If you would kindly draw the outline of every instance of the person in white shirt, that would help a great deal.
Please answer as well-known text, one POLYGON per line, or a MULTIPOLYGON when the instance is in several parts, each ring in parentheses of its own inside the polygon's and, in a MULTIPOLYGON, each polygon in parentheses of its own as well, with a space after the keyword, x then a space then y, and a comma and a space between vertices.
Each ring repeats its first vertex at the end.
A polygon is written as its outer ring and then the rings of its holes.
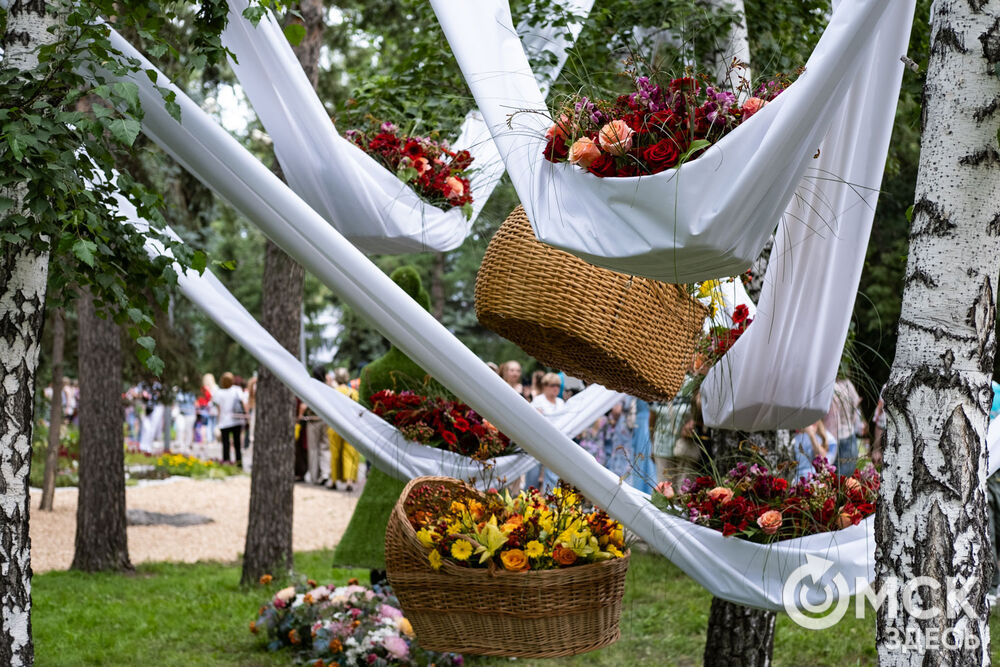
MULTIPOLYGON (((557 373, 546 373, 540 380, 542 392, 531 401, 531 406, 550 419, 561 413, 565 407, 564 400, 558 397, 561 381, 557 373)), ((529 486, 537 486, 541 480, 539 488, 545 492, 550 491, 558 482, 558 475, 540 464, 528 474, 527 482, 529 486)))
POLYGON ((242 446, 241 437, 247 411, 242 389, 234 384, 234 377, 232 373, 226 372, 221 376, 218 389, 212 393, 211 401, 218 409, 218 424, 221 432, 222 452, 222 461, 227 462, 232 462, 230 456, 230 447, 233 446, 235 451, 235 462, 242 467, 242 446))

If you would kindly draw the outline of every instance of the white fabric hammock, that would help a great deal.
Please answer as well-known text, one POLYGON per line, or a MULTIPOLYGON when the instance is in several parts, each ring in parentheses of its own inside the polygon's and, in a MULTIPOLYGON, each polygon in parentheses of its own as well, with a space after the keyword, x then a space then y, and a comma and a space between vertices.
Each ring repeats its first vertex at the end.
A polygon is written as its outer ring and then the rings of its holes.
MULTIPOLYGON (((795 192, 828 175, 811 170, 814 154, 838 116, 859 128, 870 123, 843 101, 855 82, 871 70, 896 69, 899 65, 898 36, 908 34, 911 24, 898 22, 898 6, 912 7, 915 0, 842 0, 799 79, 787 91, 692 162, 656 175, 633 178, 598 178, 567 163, 553 164, 543 159, 544 135, 551 122, 545 114, 512 112, 546 108, 513 25, 507 0, 430 0, 497 146, 538 238, 602 267, 670 282, 688 282, 743 273, 756 258, 795 192)), ((894 90, 881 90, 882 114, 892 119, 894 90)), ((832 140, 823 144, 823 154, 847 150, 832 140)), ((881 169, 886 156, 871 156, 881 169)))
MULTIPOLYGON (((366 408, 330 386, 311 377, 304 366, 263 328, 213 274, 207 270, 202 274, 176 266, 180 291, 287 386, 330 426, 343 436, 381 471, 397 479, 407 481, 419 476, 434 475, 450 476, 469 481, 484 489, 503 480, 512 480, 529 471, 538 462, 528 454, 517 454, 498 457, 484 464, 446 450, 429 447, 406 439, 397 429, 366 408)), ((564 435, 575 437, 625 396, 598 385, 592 385, 567 401, 564 410, 551 421, 564 435)), ((142 230, 149 226, 127 199, 118 194, 118 211, 129 223, 142 230)), ((151 255, 169 255, 157 241, 149 239, 146 246, 151 255)))
POLYGON ((837 114, 822 145, 815 169, 825 176, 802 185, 779 224, 754 322, 712 370, 701 385, 704 423, 715 427, 753 431, 803 427, 821 418, 829 410, 864 262, 895 116, 896 99, 904 70, 898 56, 906 53, 915 6, 911 0, 888 2, 878 31, 858 55, 872 66, 858 72, 850 89, 837 103, 850 113, 837 114))
POLYGON ((622 483, 537 412, 333 228, 119 36, 112 33, 112 47, 141 60, 144 67, 157 73, 157 83, 175 92, 183 114, 179 124, 164 109, 161 96, 144 73, 128 79, 138 84, 144 113, 143 130, 203 182, 227 200, 353 308, 367 317, 389 340, 528 451, 672 561, 714 595, 748 606, 781 610, 783 578, 815 557, 835 561, 816 582, 806 577, 795 602, 819 605, 828 599, 824 590, 838 573, 848 581, 849 595, 855 592, 855 577, 870 578, 875 557, 868 525, 766 546, 730 538, 657 510, 642 493, 622 483))
MULTIPOLYGON (((270 136, 285 178, 294 190, 361 250, 373 253, 400 253, 429 250, 444 251, 456 248, 464 241, 472 224, 459 209, 442 210, 423 202, 411 188, 338 133, 324 106, 308 80, 274 16, 268 10, 256 27, 241 15, 247 0, 230 0, 229 23, 222 36, 223 42, 238 58, 230 63, 253 107, 270 136)), ((503 165, 481 115, 476 111, 468 113, 454 148, 469 150, 475 159, 472 181, 474 219, 482 209, 503 173, 503 165)), ((558 33, 552 28, 528 31, 525 38, 553 55, 551 63, 542 74, 541 88, 557 77, 567 57, 566 50, 582 27, 578 22, 558 33)), ((594 0, 567 0, 564 4, 576 15, 587 15, 594 0)))

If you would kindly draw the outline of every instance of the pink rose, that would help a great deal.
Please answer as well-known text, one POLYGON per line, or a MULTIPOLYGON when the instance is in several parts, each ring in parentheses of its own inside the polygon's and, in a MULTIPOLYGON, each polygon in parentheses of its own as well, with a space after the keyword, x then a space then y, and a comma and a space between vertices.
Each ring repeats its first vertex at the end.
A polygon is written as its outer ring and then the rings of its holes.
POLYGON ((464 184, 457 178, 452 176, 445 180, 446 194, 446 198, 451 199, 461 197, 464 193, 464 184))
POLYGON ((708 498, 720 504, 727 504, 733 497, 733 491, 725 487, 716 487, 707 492, 708 498))
POLYGON ((403 638, 394 635, 390 635, 383 640, 383 646, 389 653, 393 657, 399 660, 407 659, 409 647, 407 643, 403 638))
POLYGON ((675 497, 675 492, 672 485, 670 481, 662 481, 656 485, 656 491, 665 497, 669 499, 675 497))
POLYGON ((753 115, 766 105, 769 102, 757 97, 751 97, 745 101, 741 109, 742 115, 744 119, 748 118, 753 115))
POLYGON ((614 120, 602 127, 599 133, 599 145, 608 153, 615 156, 620 156, 629 151, 632 146, 632 139, 634 132, 625 121, 620 120, 614 120))
POLYGON ((589 166, 601 156, 601 152, 597 145, 590 139, 586 137, 581 137, 575 141, 569 149, 568 158, 569 162, 577 165, 585 169, 591 167, 589 166))
POLYGON ((562 114, 559 119, 547 131, 545 137, 548 140, 558 137, 564 140, 568 138, 572 120, 564 114, 562 114))
POLYGON ((766 535, 774 535, 781 526, 783 519, 781 512, 776 510, 770 510, 765 512, 757 519, 757 523, 766 535))
POLYGON ((403 616, 402 612, 398 609, 390 605, 382 604, 380 608, 380 613, 383 617, 395 619, 403 616))

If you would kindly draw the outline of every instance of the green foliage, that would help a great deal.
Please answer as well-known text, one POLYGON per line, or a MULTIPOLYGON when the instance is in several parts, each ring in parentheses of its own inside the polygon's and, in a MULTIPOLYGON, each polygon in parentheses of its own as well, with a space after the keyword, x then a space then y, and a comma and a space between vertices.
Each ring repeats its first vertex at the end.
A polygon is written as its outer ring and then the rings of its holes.
MULTIPOLYGON (((100 18, 112 19, 117 28, 138 34, 161 53, 178 50, 162 38, 183 3, 94 0, 78 3, 60 0, 46 5, 64 20, 55 28, 56 42, 38 47, 38 66, 29 71, 6 67, 0 71, 0 245, 5 253, 22 246, 51 255, 49 287, 56 300, 73 299, 76 286, 85 286, 95 295, 100 315, 113 317, 137 342, 136 355, 155 373, 164 368, 148 335, 153 323, 151 302, 165 305, 169 287, 177 278, 171 261, 161 257, 150 259, 143 248, 146 237, 153 237, 172 251, 182 266, 203 264, 204 260, 160 232, 164 223, 160 210, 161 197, 134 179, 128 170, 116 171, 120 158, 134 149, 142 116, 136 85, 115 81, 110 77, 138 71, 138 64, 122 59, 111 46, 109 26, 100 18), (115 190, 123 192, 154 227, 141 233, 113 212, 115 190)), ((225 21, 226 3, 222 0, 201 0, 193 32, 192 68, 219 61, 225 55, 218 37, 225 21)))
MULTIPOLYGON (((60 436, 60 449, 57 464, 55 487, 66 487, 77 486, 79 482, 78 470, 79 448, 79 428, 67 424, 60 436)), ((48 446, 49 429, 46 422, 38 420, 32 434, 32 451, 30 469, 30 487, 39 488, 43 486, 45 463, 48 446)))

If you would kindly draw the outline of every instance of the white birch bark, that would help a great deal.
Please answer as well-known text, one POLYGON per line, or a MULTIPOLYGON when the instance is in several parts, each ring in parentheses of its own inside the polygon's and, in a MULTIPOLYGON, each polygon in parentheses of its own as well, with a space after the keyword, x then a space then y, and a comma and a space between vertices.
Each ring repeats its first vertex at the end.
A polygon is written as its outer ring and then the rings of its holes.
MULTIPOLYGON (((30 560, 28 475, 30 462, 35 377, 39 353, 49 255, 3 241, 0 245, 0 409, 2 413, 0 424, 0 665, 19 667, 34 664, 30 617, 30 560)), ((47 30, 57 20, 45 12, 45 3, 38 0, 16 0, 8 5, 7 30, 3 37, 4 57, 0 67, 27 70, 38 66, 37 48, 56 39, 47 30)), ((18 186, 4 194, 15 201, 9 213, 21 213, 26 188, 18 186)))
POLYGON ((922 144, 896 355, 885 395, 888 423, 882 485, 876 518, 877 588, 882 591, 892 576, 899 582, 898 615, 891 619, 887 603, 879 609, 877 641, 880 665, 985 665, 990 663, 987 594, 993 562, 987 535, 984 487, 986 475, 985 438, 995 351, 995 282, 1000 271, 1000 156, 997 133, 1000 104, 1000 0, 936 0, 932 7, 930 61, 924 93, 922 144), (958 649, 908 650, 906 644, 924 645, 935 634, 959 645, 958 649), (904 595, 903 585, 919 576, 935 581, 904 595), (948 595, 948 577, 955 577, 953 589, 967 588, 968 595, 948 595), (921 619, 935 607, 941 612, 921 619))
POLYGON ((749 94, 749 84, 751 73, 749 68, 750 58, 749 38, 745 10, 744 0, 711 0, 710 4, 728 9, 734 17, 734 21, 720 51, 721 55, 716 64, 714 80, 721 83, 725 82, 729 84, 728 89, 736 93, 741 103, 749 94), (744 63, 748 67, 733 67, 737 63, 744 63))

